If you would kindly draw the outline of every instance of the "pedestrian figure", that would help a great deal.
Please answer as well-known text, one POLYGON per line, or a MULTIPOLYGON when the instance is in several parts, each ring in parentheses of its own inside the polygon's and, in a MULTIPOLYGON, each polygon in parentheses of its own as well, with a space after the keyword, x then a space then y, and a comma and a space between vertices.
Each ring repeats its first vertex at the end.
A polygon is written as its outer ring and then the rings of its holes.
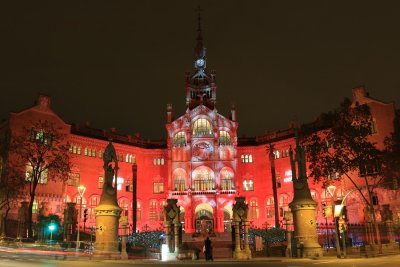
POLYGON ((212 250, 212 243, 208 236, 204 242, 204 249, 205 257, 206 261, 210 261, 209 260, 213 261, 212 250))

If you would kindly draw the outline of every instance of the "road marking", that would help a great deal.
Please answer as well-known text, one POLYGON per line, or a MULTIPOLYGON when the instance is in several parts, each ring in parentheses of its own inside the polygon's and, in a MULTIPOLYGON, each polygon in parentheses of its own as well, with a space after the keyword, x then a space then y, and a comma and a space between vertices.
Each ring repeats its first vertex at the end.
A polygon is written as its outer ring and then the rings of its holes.
POLYGON ((314 264, 323 264, 330 263, 333 261, 321 261, 313 263, 314 264))

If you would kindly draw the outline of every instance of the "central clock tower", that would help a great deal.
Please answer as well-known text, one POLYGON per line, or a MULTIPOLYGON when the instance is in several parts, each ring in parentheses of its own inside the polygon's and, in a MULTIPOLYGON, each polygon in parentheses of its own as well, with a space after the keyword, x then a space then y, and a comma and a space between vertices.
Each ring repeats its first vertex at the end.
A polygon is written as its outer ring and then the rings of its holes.
POLYGON ((207 64, 206 51, 203 42, 199 15, 198 26, 198 31, 194 53, 194 70, 186 74, 186 113, 173 121, 172 105, 167 105, 167 114, 168 120, 166 126, 168 134, 168 198, 177 199, 184 218, 180 218, 186 233, 194 233, 207 234, 213 232, 223 232, 232 228, 229 224, 232 217, 232 208, 236 191, 236 172, 237 126, 236 117, 234 107, 232 110, 231 119, 219 114, 216 108, 216 76, 215 71, 208 72, 206 68, 207 64))

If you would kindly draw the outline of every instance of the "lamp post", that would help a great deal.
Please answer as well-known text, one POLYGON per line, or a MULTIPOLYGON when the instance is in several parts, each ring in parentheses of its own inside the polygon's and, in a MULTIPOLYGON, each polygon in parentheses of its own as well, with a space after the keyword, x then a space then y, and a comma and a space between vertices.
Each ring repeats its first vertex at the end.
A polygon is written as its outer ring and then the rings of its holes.
POLYGON ((331 185, 327 188, 332 198, 331 206, 333 211, 332 213, 335 227, 335 243, 337 255, 337 258, 341 258, 340 242, 339 240, 338 231, 338 227, 336 218, 335 213, 335 204, 334 199, 336 187, 335 185, 331 185))
POLYGON ((81 221, 82 205, 82 200, 84 193, 86 189, 87 188, 83 185, 79 185, 78 187, 78 191, 80 198, 80 203, 78 219, 78 223, 77 242, 76 251, 78 251, 80 247, 80 225, 81 221))
POLYGON ((55 231, 56 226, 55 228, 55 225, 53 221, 49 224, 48 228, 50 232, 50 242, 51 242, 53 238, 53 234, 52 236, 54 229, 55 231))

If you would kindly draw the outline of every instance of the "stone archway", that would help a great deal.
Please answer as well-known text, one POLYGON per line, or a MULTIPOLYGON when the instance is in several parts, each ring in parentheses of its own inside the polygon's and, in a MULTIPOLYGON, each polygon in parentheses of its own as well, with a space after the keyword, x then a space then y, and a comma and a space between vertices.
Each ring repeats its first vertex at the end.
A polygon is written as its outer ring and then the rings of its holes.
POLYGON ((198 232, 202 235, 205 236, 211 232, 213 232, 213 226, 214 228, 213 221, 214 215, 213 208, 210 204, 206 203, 202 203, 198 205, 197 204, 195 211, 195 222, 196 232, 198 232))

